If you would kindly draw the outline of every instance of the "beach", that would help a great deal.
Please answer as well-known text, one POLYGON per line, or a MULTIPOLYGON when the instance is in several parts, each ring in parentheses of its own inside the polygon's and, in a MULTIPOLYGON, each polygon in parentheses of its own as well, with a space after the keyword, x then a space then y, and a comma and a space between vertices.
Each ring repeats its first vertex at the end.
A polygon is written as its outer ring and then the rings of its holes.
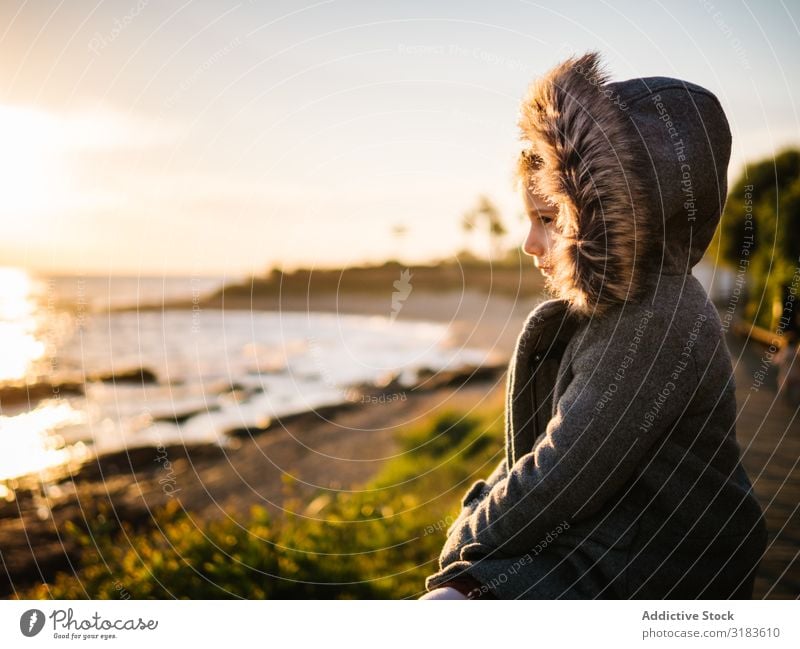
MULTIPOLYGON (((399 428, 411 425, 438 410, 452 407, 466 411, 486 405, 503 408, 505 364, 532 304, 501 295, 488 297, 471 293, 438 295, 419 291, 406 300, 395 321, 418 332, 418 322, 443 325, 448 333, 443 345, 445 351, 480 350, 479 364, 427 371, 412 384, 402 384, 397 376, 383 386, 363 384, 343 401, 336 398, 304 412, 295 407, 290 414, 260 420, 245 414, 239 427, 229 418, 225 419, 224 442, 187 437, 190 443, 167 437, 163 443, 141 444, 107 452, 55 474, 53 478, 37 485, 33 476, 10 482, 16 486, 12 498, 0 499, 0 548, 5 569, 0 580, 2 596, 9 597, 18 589, 51 579, 56 571, 69 570, 81 553, 63 533, 65 522, 90 520, 106 503, 120 520, 147 526, 153 509, 173 500, 197 517, 199 526, 219 517, 243 515, 255 504, 279 513, 291 481, 291 497, 311 497, 318 490, 356 490, 373 476, 396 451, 395 437, 399 428)), ((347 296, 347 314, 323 297, 312 305, 313 312, 329 317, 376 316, 385 321, 384 305, 362 296, 347 296)), ((115 389, 119 394, 140 395, 139 390, 153 390, 159 385, 132 386, 109 381, 102 390, 115 389)), ((219 415, 190 409, 181 419, 159 423, 183 430, 188 420, 219 415)), ((295 304, 282 304, 281 316, 288 322, 301 305, 299 298, 295 304)), ((257 318, 260 312, 249 313, 228 305, 228 322, 238 313, 257 318)), ((218 313, 204 306, 203 319, 218 313)), ((172 405, 177 417, 180 406, 172 405)))

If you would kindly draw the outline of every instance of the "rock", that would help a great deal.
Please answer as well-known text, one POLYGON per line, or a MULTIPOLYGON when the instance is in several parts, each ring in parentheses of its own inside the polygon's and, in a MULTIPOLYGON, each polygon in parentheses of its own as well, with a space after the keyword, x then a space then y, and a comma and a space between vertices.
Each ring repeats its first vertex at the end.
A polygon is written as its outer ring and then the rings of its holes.
POLYGON ((0 387, 0 406, 5 407, 22 403, 34 403, 46 398, 56 398, 66 394, 83 395, 84 391, 82 383, 76 382, 54 382, 42 381, 28 384, 11 384, 0 387))
POLYGON ((267 432, 290 424, 294 424, 298 422, 308 422, 309 425, 318 423, 326 419, 329 419, 341 412, 357 407, 357 404, 347 402, 338 404, 317 407, 312 411, 306 411, 277 417, 269 421, 269 423, 263 426, 257 426, 241 427, 227 430, 224 435, 236 438, 249 437, 267 432))
POLYGON ((212 405, 199 409, 193 409, 182 412, 178 412, 160 415, 153 415, 152 420, 154 422, 162 422, 178 424, 184 423, 189 419, 195 416, 217 411, 221 409, 218 405, 212 405))
POLYGON ((455 387, 471 383, 497 380, 503 374, 508 367, 504 364, 498 365, 486 365, 457 370, 448 370, 440 372, 430 377, 418 381, 413 390, 431 390, 446 387, 455 387))
POLYGON ((158 376, 151 370, 144 367, 141 367, 117 372, 102 374, 98 374, 87 376, 87 381, 97 381, 107 383, 122 383, 145 384, 151 384, 158 383, 158 376))
POLYGON ((158 448, 150 446, 135 447, 98 456, 87 461, 71 476, 74 482, 103 479, 120 474, 130 474, 163 470, 165 458, 173 465, 180 459, 189 458, 193 461, 204 458, 216 458, 224 454, 224 450, 216 444, 203 444, 189 445, 174 444, 158 448))

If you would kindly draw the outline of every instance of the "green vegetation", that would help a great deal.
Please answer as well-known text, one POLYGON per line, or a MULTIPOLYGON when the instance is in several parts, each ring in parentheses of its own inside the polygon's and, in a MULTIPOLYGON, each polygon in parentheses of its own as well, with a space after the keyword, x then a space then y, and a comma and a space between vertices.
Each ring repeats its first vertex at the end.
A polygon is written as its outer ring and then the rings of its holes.
POLYGON ((474 291, 484 294, 504 295, 514 298, 540 295, 543 289, 543 280, 533 267, 532 263, 518 247, 508 251, 503 257, 491 263, 477 257, 467 250, 462 250, 453 258, 425 265, 407 266, 394 260, 378 265, 355 266, 339 269, 312 269, 302 268, 287 272, 274 268, 265 274, 237 284, 230 284, 204 299, 200 305, 204 308, 237 308, 281 310, 283 302, 290 298, 317 299, 327 296, 367 295, 389 300, 394 281, 398 280, 404 271, 411 270, 414 292, 432 293, 474 291))
POLYGON ((790 149, 780 153, 775 157, 749 164, 742 175, 731 188, 713 249, 718 252, 722 261, 736 272, 746 273, 748 289, 744 318, 762 327, 775 330, 776 324, 774 302, 782 302, 784 287, 791 284, 800 259, 800 150, 790 149))
POLYGON ((253 507, 245 521, 233 515, 209 523, 179 509, 175 500, 156 513, 147 529, 133 529, 125 522, 120 526, 107 510, 97 512, 87 530, 72 523, 65 532, 82 546, 81 563, 75 574, 59 573, 53 584, 39 585, 18 596, 22 598, 177 598, 200 599, 225 598, 397 598, 418 596, 424 589, 424 577, 434 571, 446 528, 458 513, 460 497, 472 481, 489 473, 502 455, 502 413, 489 407, 471 416, 448 409, 398 433, 400 452, 385 464, 383 470, 361 491, 354 493, 319 491, 305 504, 295 497, 287 501, 288 514, 273 518, 262 507, 253 507))

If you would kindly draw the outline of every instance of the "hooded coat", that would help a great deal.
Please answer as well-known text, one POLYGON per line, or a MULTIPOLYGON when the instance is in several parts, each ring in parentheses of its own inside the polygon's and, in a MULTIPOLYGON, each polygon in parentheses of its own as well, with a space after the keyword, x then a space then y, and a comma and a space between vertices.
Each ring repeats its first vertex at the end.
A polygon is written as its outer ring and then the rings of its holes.
POLYGON ((692 271, 711 241, 726 199, 732 133, 716 95, 698 85, 664 76, 609 82, 596 52, 566 61, 532 84, 522 103, 520 126, 539 165, 530 177, 531 186, 559 206, 550 298, 538 304, 527 318, 507 370, 504 457, 487 479, 474 482, 462 499, 460 515, 449 528, 436 573, 426 579, 427 591, 466 574, 497 598, 748 598, 768 538, 763 513, 740 461, 734 375, 718 312, 692 271))

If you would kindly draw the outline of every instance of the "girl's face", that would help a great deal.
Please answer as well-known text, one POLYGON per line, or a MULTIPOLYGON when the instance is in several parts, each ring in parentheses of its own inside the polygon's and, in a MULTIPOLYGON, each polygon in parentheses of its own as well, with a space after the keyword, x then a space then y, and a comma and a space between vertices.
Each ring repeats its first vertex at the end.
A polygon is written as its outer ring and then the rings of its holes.
POLYGON ((523 247, 524 252, 534 258, 534 264, 544 275, 549 276, 553 272, 549 260, 549 255, 555 234, 555 221, 558 211, 556 207, 550 205, 540 196, 523 187, 522 193, 527 215, 530 222, 530 229, 523 247))

